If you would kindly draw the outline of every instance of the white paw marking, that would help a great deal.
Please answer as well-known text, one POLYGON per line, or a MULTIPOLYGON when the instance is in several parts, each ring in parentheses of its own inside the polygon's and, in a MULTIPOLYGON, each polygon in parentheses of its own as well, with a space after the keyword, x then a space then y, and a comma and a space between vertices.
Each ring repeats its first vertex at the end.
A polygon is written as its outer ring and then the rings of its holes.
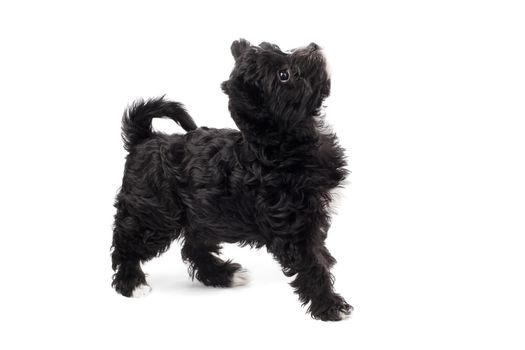
POLYGON ((354 310, 352 306, 350 306, 350 308, 349 312, 345 312, 347 313, 341 311, 340 313, 341 317, 343 320, 348 319, 352 316, 353 310, 354 310))
POLYGON ((236 271, 232 277, 231 286, 232 287, 242 286, 248 284, 250 281, 250 277, 247 269, 241 269, 237 271, 236 271))
POLYGON ((143 284, 134 289, 132 296, 134 298, 138 298, 143 297, 147 295, 151 292, 152 288, 149 285, 143 284))

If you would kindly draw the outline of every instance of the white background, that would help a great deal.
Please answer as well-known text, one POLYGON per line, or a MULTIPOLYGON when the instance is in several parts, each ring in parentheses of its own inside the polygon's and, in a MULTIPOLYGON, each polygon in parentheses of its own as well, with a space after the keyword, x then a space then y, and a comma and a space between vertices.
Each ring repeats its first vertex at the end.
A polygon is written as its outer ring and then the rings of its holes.
MULTIPOLYGON (((142 2, 4 1, 0 5, 0 165, 1 349, 170 349, 185 348, 212 349, 525 349, 524 215, 525 211, 525 12, 521 1, 337 1, 142 2), (324 47, 331 66, 333 81, 332 95, 327 101, 327 118, 349 153, 351 176, 339 204, 327 244, 339 262, 334 271, 337 289, 355 308, 353 317, 341 323, 325 323, 308 318, 274 260, 264 251, 227 247, 223 253, 251 270, 253 281, 249 286, 230 290, 205 288, 189 280, 176 243, 166 255, 145 265, 153 292, 145 299, 125 299, 110 289, 111 274, 109 254, 114 197, 121 181, 125 154, 120 137, 121 111, 135 98, 162 95, 185 103, 199 126, 233 127, 219 83, 227 78, 234 62, 229 52, 230 43, 241 36, 256 44, 267 40, 287 49, 315 42, 324 47)), ((155 124, 160 130, 182 131, 169 122, 155 124)))

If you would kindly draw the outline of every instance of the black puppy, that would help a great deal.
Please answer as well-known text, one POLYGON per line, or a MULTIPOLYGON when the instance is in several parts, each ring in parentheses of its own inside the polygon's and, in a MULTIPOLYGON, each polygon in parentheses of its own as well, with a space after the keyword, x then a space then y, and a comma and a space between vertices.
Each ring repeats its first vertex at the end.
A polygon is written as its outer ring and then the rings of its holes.
POLYGON ((291 283, 303 304, 310 303, 309 310, 314 318, 325 320, 339 320, 351 313, 352 307, 332 289, 334 279, 329 270, 336 263, 324 243, 330 223, 329 209, 331 190, 339 186, 346 176, 344 153, 334 134, 324 129, 320 118, 322 102, 330 93, 330 81, 324 57, 316 43, 285 53, 278 46, 265 42, 256 47, 241 39, 230 46, 236 64, 228 80, 222 83, 222 89, 229 97, 229 110, 240 131, 227 129, 198 128, 181 104, 160 98, 137 102, 126 111, 123 120, 123 139, 128 152, 122 187, 117 197, 112 251, 113 285, 117 292, 129 297, 144 294, 149 288, 140 264, 166 251, 175 239, 183 237, 182 258, 189 263, 191 276, 208 286, 229 287, 247 282, 246 271, 238 264, 218 258, 222 242, 267 248, 281 265, 286 276, 296 276, 291 283), (169 135, 152 132, 151 120, 160 117, 170 117, 188 132, 184 135, 169 135))

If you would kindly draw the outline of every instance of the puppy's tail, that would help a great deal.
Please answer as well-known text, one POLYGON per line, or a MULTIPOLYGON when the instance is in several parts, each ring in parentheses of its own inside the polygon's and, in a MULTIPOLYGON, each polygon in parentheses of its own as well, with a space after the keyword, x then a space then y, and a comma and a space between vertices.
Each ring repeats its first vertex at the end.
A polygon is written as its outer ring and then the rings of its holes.
POLYGON ((183 105, 177 102, 167 101, 163 97, 153 98, 146 101, 142 100, 135 101, 124 113, 122 123, 122 135, 125 149, 129 151, 136 145, 150 137, 154 134, 151 123, 153 118, 160 118, 167 117, 173 120, 178 124, 186 131, 190 131, 198 128, 190 115, 185 110, 183 105))

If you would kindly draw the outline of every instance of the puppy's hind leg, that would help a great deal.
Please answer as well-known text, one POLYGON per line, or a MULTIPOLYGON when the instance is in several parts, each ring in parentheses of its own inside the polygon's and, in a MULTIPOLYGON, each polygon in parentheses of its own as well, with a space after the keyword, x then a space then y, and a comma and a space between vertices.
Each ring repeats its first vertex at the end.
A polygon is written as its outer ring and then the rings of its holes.
POLYGON ((112 285, 117 292, 127 297, 138 297, 148 294, 151 289, 147 283, 145 275, 141 268, 140 264, 149 260, 159 255, 168 249, 170 245, 180 234, 180 226, 175 224, 173 219, 168 225, 166 219, 162 220, 153 216, 138 218, 130 215, 126 210, 118 209, 115 219, 115 223, 112 248, 112 267, 115 272, 113 279, 112 285))
POLYGON ((119 294, 128 297, 136 297, 145 295, 151 290, 146 281, 146 277, 140 266, 141 257, 141 248, 137 238, 141 235, 135 220, 131 217, 121 218, 117 218, 115 225, 112 249, 112 267, 115 272, 113 278, 112 285, 119 294))
POLYGON ((247 271, 240 264, 234 263, 230 260, 224 261, 217 256, 222 248, 217 244, 210 244, 196 243, 186 240, 182 249, 182 259, 190 264, 189 268, 190 276, 197 279, 206 286, 221 287, 232 287, 244 285, 248 283, 249 279, 247 271))

